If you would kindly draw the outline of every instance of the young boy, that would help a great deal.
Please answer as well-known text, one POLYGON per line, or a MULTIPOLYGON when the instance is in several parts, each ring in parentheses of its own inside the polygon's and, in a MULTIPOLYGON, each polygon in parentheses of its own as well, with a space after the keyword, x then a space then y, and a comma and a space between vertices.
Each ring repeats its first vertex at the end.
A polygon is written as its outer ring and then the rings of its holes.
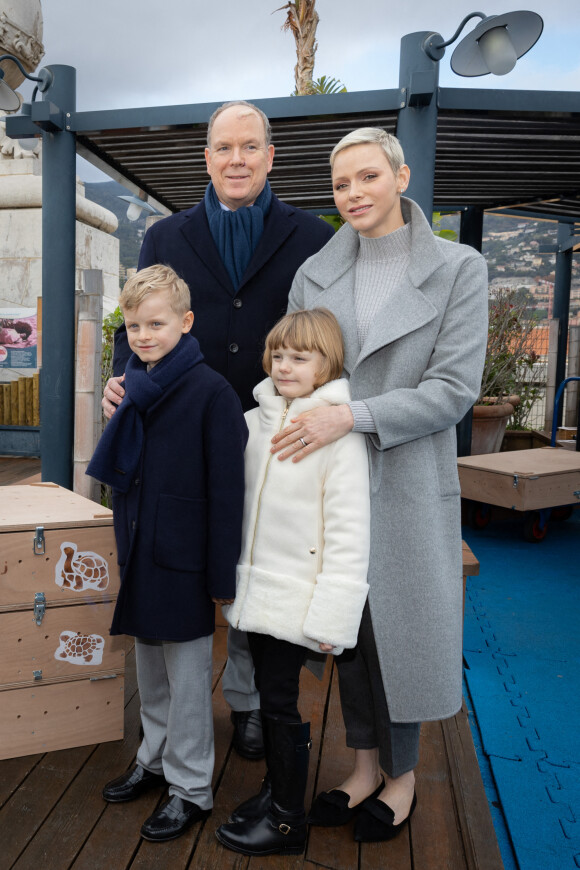
POLYGON ((112 802, 129 801, 164 782, 169 783, 169 799, 142 824, 141 835, 148 840, 161 841, 178 837, 196 821, 208 815, 212 805, 211 783, 214 759, 211 681, 215 603, 230 603, 235 594, 235 572, 240 550, 244 492, 244 450, 248 433, 238 397, 226 380, 205 364, 196 339, 189 334, 193 323, 189 288, 170 267, 154 265, 129 278, 119 298, 132 354, 125 371, 125 399, 106 427, 87 472, 113 487, 113 507, 121 585, 110 634, 134 634, 143 736, 133 769, 104 786, 103 799, 112 802))

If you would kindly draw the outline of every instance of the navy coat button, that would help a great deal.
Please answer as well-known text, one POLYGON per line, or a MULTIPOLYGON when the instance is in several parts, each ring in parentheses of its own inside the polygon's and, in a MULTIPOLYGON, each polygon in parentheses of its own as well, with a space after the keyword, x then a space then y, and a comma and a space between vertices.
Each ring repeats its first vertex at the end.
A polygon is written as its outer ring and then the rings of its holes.
POLYGON ((238 344, 236 343, 231 343, 229 346, 229 351, 232 353, 237 353, 239 349, 238 344))
POLYGON ((241 308, 243 303, 241 299, 239 298, 234 298, 233 302, 233 306, 238 309, 241 308))
POLYGON ((131 525, 132 530, 135 530, 136 526, 136 521, 134 520, 132 520, 131 525))
POLYGON ((140 480, 139 478, 135 478, 134 482, 135 486, 138 486, 140 484, 140 480))

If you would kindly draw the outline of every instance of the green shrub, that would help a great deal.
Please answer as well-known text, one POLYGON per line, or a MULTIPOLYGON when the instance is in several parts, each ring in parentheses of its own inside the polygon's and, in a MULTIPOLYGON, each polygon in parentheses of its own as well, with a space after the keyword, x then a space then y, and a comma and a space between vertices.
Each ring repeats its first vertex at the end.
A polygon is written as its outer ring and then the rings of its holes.
POLYGON ((102 383, 103 389, 108 380, 113 374, 113 365, 112 365, 114 346, 114 335, 116 330, 123 322, 123 315, 119 306, 115 310, 104 318, 102 330, 102 383))

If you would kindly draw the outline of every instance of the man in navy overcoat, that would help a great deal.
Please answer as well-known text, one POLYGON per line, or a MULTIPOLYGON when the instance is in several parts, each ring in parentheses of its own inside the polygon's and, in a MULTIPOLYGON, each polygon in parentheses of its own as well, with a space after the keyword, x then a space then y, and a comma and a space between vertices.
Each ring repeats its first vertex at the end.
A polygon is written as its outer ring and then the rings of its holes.
MULTIPOLYGON (((272 167, 274 148, 270 141, 270 125, 265 115, 254 105, 242 101, 223 104, 210 119, 205 157, 211 181, 203 201, 190 209, 158 221, 146 232, 139 259, 139 269, 158 263, 168 264, 188 283, 195 320, 192 333, 198 340, 207 363, 233 384, 245 411, 255 405, 252 390, 263 377, 261 361, 265 336, 277 320, 286 312, 288 294, 296 271, 305 260, 323 247, 333 234, 332 228, 320 219, 281 201, 271 192, 267 177, 272 167)), ((263 755, 259 698, 253 680, 253 667, 245 635, 230 628, 228 635, 228 661, 222 682, 224 694, 233 712, 234 746, 244 757, 259 758, 263 755)), ((114 374, 121 377, 130 354, 124 327, 119 328, 115 339, 114 374)), ((110 380, 103 401, 105 414, 110 417, 124 392, 118 380, 110 380)))

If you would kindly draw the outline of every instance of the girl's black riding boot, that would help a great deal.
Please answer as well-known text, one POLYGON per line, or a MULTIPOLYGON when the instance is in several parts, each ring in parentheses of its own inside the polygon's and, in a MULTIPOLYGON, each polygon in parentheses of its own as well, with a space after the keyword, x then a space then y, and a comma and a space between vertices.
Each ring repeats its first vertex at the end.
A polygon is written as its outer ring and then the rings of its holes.
MULTIPOLYGON (((271 799, 271 784, 269 772, 267 770, 261 785, 260 791, 236 807, 228 819, 228 823, 237 823, 259 818, 265 814, 269 807, 271 799)), ((262 725, 265 754, 267 759, 268 751, 267 747, 269 736, 263 717, 262 718, 262 725)))
POLYGON ((231 814, 228 820, 229 823, 235 823, 248 821, 254 819, 259 818, 265 814, 270 806, 271 798, 271 784, 269 774, 267 771, 262 782, 260 791, 239 805, 231 814))
POLYGON ((310 723, 282 723, 268 717, 264 717, 266 757, 271 787, 271 799, 267 808, 260 816, 222 825, 215 833, 222 844, 235 851, 250 855, 287 854, 299 854, 304 851, 306 840, 306 816, 304 808, 304 798, 306 786, 310 745, 310 723))

